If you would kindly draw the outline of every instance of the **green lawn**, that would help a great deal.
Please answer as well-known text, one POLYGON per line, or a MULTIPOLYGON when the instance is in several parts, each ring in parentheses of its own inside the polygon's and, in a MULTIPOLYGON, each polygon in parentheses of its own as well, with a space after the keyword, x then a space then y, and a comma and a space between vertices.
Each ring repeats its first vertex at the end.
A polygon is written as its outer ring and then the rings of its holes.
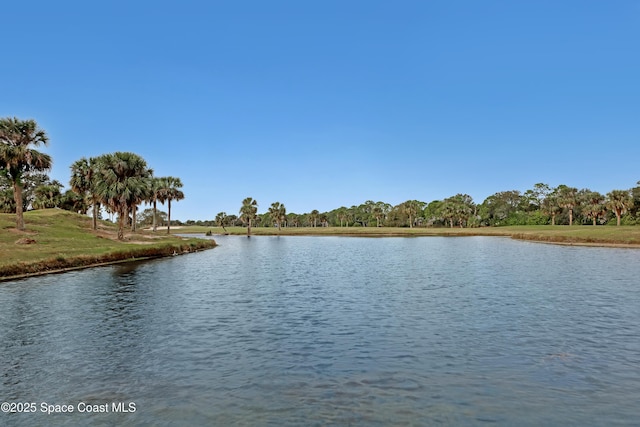
POLYGON ((25 212, 26 231, 15 230, 15 214, 0 214, 0 277, 13 276, 23 274, 33 274, 41 272, 123 260, 134 258, 153 257, 210 247, 216 243, 199 239, 183 239, 161 233, 140 232, 126 234, 126 241, 116 241, 115 237, 117 233, 116 226, 112 223, 101 221, 97 231, 91 230, 91 221, 89 217, 58 209, 48 209, 25 212))
MULTIPOLYGON (((555 226, 544 225, 540 226, 519 226, 468 228, 421 228, 367 227, 294 227, 283 228, 279 231, 272 227, 252 227, 252 235, 340 235, 363 236, 473 236, 481 235, 490 236, 504 236, 522 239, 561 243, 613 245, 640 245, 640 227, 632 226, 555 226)), ((217 227, 186 226, 178 228, 172 227, 172 233, 179 234, 203 234, 210 230, 214 235, 225 233, 224 229, 217 227)), ((235 235, 246 235, 247 231, 245 227, 226 227, 226 233, 235 235)))
MULTIPOLYGON (((125 242, 116 240, 116 225, 101 220, 98 231, 91 230, 91 221, 89 217, 58 209, 25 212, 26 231, 15 230, 15 214, 0 214, 0 279, 26 274, 34 274, 139 258, 163 256, 192 251, 214 246, 216 242, 196 238, 184 239, 174 234, 204 234, 209 230, 213 235, 226 233, 223 228, 190 226, 182 227, 172 227, 170 237, 162 229, 157 232, 143 231, 127 233, 125 242)), ((499 236, 553 243, 625 246, 640 248, 640 227, 626 226, 512 226, 511 227, 449 228, 329 227, 300 227, 278 228, 252 227, 252 235, 301 235, 390 236, 499 236)), ((246 235, 246 227, 227 227, 226 234, 246 235)))

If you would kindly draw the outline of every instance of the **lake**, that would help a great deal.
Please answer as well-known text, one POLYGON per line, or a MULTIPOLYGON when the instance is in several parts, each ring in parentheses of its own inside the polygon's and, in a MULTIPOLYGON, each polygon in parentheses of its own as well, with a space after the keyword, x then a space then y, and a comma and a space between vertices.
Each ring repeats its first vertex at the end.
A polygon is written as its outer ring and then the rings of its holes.
POLYGON ((309 426, 548 425, 638 425, 640 421, 640 254, 639 250, 558 246, 491 237, 422 237, 410 238, 214 236, 220 246, 212 250, 160 260, 111 266, 0 283, 0 398, 11 412, 0 414, 0 424, 20 426, 131 425, 309 426))

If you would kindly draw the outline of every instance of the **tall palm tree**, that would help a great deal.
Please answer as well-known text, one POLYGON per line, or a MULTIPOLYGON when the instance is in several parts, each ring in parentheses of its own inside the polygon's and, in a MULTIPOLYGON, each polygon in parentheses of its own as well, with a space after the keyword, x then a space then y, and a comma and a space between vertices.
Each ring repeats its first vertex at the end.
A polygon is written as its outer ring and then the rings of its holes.
POLYGON ((92 157, 88 159, 84 157, 71 164, 71 175, 70 184, 72 191, 86 199, 92 205, 92 215, 93 219, 92 224, 94 230, 97 230, 97 223, 98 213, 100 209, 100 198, 96 191, 96 184, 99 177, 99 169, 98 158, 92 157))
POLYGON ((606 204, 609 209, 613 210, 616 216, 617 220, 617 226, 620 226, 621 221, 621 217, 632 205, 632 199, 629 191, 621 190, 613 190, 607 194, 606 199, 606 204))
POLYGON ((252 221, 256 218, 258 202, 250 197, 246 197, 242 202, 242 205, 239 212, 240 214, 240 218, 243 222, 247 224, 247 236, 250 236, 251 232, 252 221))
POLYGON ((276 224, 280 231, 282 222, 286 220, 286 209, 284 205, 279 202, 275 202, 271 204, 268 210, 269 214, 271 218, 276 224))
MULTIPOLYGON (((152 190, 153 192, 152 183, 153 177, 149 176, 148 178, 142 181, 140 185, 136 186, 133 191, 130 200, 130 204, 129 209, 132 215, 131 227, 131 231, 135 232, 137 228, 137 217, 138 205, 148 200, 152 197, 152 190)), ((154 172, 150 169, 149 172, 151 174, 154 172)))
POLYGON ((225 227, 225 225, 228 219, 226 212, 220 212, 216 215, 215 222, 219 227, 222 227, 226 234, 227 231, 225 227))
POLYGON ((162 180, 157 177, 150 177, 148 182, 149 190, 146 197, 145 202, 152 205, 153 214, 152 221, 152 228, 153 232, 157 232, 157 202, 160 201, 163 205, 166 200, 163 193, 162 188, 162 180))
POLYGON ((578 192, 577 188, 569 187, 565 185, 560 185, 557 190, 558 190, 558 202, 560 207, 568 209, 569 213, 569 225, 571 226, 573 222, 573 213, 574 209, 579 203, 578 196, 578 192))
POLYGON ((309 214, 309 222, 311 226, 311 223, 314 228, 317 226, 317 221, 319 217, 320 214, 319 211, 314 209, 309 214))
POLYGON ((124 240, 124 227, 129 217, 129 213, 139 202, 141 193, 148 187, 147 180, 152 174, 152 170, 148 168, 145 160, 136 154, 127 152, 116 152, 116 153, 104 155, 99 158, 99 178, 96 182, 96 193, 109 210, 118 214, 118 240, 124 240))
POLYGON ((541 211, 546 215, 550 216, 551 220, 551 225, 555 227, 555 220, 556 216, 562 212, 562 209, 559 205, 558 200, 558 196, 557 191, 554 190, 553 192, 546 195, 541 204, 541 211))
POLYGON ((581 198, 584 206, 582 212, 586 217, 591 219, 594 226, 596 225, 597 220, 600 216, 604 214, 605 210, 604 201, 604 196, 598 192, 596 192, 585 190, 580 193, 581 198))
POLYGON ((446 198, 442 203, 439 208, 439 214, 444 220, 449 222, 451 228, 453 228, 454 223, 454 219, 455 219, 458 213, 457 211, 455 202, 450 198, 446 198))
POLYGON ((411 228, 413 228, 414 223, 418 214, 424 207, 424 203, 416 200, 409 200, 401 204, 401 210, 404 214, 408 216, 409 226, 411 228))
POLYGON ((23 211, 23 183, 22 179, 25 173, 32 171, 48 171, 53 163, 51 157, 32 148, 48 144, 48 137, 44 130, 40 129, 34 120, 23 120, 7 117, 0 120, 0 171, 13 183, 13 193, 16 206, 16 229, 25 230, 23 211))
POLYGON ((336 215, 338 219, 340 222, 340 227, 342 227, 343 226, 343 222, 347 222, 347 227, 348 225, 348 215, 347 208, 343 206, 343 207, 338 208, 336 215))
POLYGON ((161 182, 160 187, 161 198, 167 201, 168 205, 167 233, 168 234, 170 233, 171 213, 171 204, 172 200, 179 201, 185 198, 184 193, 180 189, 183 185, 180 179, 172 176, 168 176, 166 177, 160 178, 161 182))

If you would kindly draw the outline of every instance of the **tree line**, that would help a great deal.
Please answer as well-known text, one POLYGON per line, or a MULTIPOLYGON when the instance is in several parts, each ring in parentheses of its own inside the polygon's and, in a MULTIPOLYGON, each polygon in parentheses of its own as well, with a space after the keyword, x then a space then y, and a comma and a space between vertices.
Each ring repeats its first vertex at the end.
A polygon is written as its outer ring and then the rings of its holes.
POLYGON ((244 199, 238 215, 230 215, 220 211, 212 221, 187 221, 185 225, 226 226, 246 226, 250 234, 251 226, 272 227, 410 227, 471 227, 517 225, 569 225, 578 224, 593 225, 616 224, 633 225, 640 224, 640 180, 636 187, 626 190, 612 190, 605 195, 588 189, 579 189, 562 184, 554 188, 545 183, 539 183, 523 193, 518 190, 501 191, 488 197, 480 204, 476 204, 468 194, 458 194, 444 199, 427 202, 416 200, 408 200, 395 206, 385 202, 368 200, 361 204, 348 207, 343 206, 326 212, 315 210, 303 214, 287 213, 284 204, 275 201, 263 214, 257 214, 258 202, 251 197, 244 199))
POLYGON ((526 191, 512 190, 497 192, 478 204, 467 194, 459 194, 440 200, 431 201, 409 200, 397 205, 369 200, 361 204, 348 207, 343 206, 326 212, 315 210, 302 214, 287 212, 285 205, 274 201, 264 213, 258 214, 258 202, 250 197, 243 199, 238 215, 219 212, 214 219, 202 221, 189 220, 185 222, 171 220, 171 202, 184 199, 181 179, 173 177, 155 177, 143 158, 133 153, 119 152, 77 160, 71 167, 70 189, 63 193, 61 182, 50 180, 46 172, 51 168, 52 158, 34 148, 48 143, 48 135, 32 120, 20 120, 16 118, 0 118, 0 211, 16 213, 16 227, 24 230, 23 211, 56 207, 82 213, 92 210, 94 229, 103 210, 118 216, 118 237, 122 239, 127 225, 134 231, 138 223, 149 224, 155 232, 159 221, 165 222, 169 233, 171 225, 246 226, 249 234, 252 227, 410 227, 468 227, 518 225, 604 224, 631 225, 640 224, 640 180, 634 188, 624 190, 616 189, 604 194, 588 189, 580 189, 562 184, 555 187, 539 182, 526 191), (157 202, 168 204, 168 215, 157 209, 157 202), (152 206, 137 217, 138 208, 143 202, 152 206))
POLYGON ((25 230, 23 212, 30 209, 61 208, 81 213, 92 210, 93 228, 97 230, 97 221, 103 209, 118 216, 118 239, 124 239, 124 231, 129 225, 134 232, 137 222, 136 217, 139 205, 145 202, 153 206, 153 230, 156 231, 157 203, 168 203, 167 234, 170 230, 171 202, 184 199, 181 180, 173 176, 155 177, 152 170, 141 156, 128 152, 116 152, 88 158, 82 158, 71 165, 70 190, 62 194, 63 185, 57 181, 51 181, 46 173, 52 167, 52 158, 48 155, 37 151, 34 147, 48 144, 49 139, 45 131, 39 128, 35 120, 22 120, 15 118, 2 118, 0 122, 0 211, 16 213, 16 229, 25 230))

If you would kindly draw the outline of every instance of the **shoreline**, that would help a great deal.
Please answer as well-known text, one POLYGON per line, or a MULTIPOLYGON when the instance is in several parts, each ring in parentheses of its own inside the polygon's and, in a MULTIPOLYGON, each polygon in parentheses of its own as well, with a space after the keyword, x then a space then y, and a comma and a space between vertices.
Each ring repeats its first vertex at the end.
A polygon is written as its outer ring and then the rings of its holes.
MULTIPOLYGON (((472 237, 476 236, 497 237, 507 237, 512 239, 539 243, 554 244, 566 246, 598 247, 609 248, 640 249, 640 240, 637 233, 640 232, 640 228, 634 229, 633 235, 626 235, 624 231, 613 228, 598 228, 596 233, 587 227, 581 229, 577 228, 571 229, 565 228, 530 230, 520 227, 514 229, 502 228, 472 228, 402 229, 357 229, 347 230, 339 228, 305 228, 276 231, 271 228, 252 228, 252 236, 312 236, 316 237, 331 236, 384 238, 385 237, 472 237), (613 234, 603 236, 602 232, 613 234)), ((229 229, 226 233, 219 229, 214 228, 213 236, 235 235, 246 236, 246 232, 239 228, 229 229)), ((187 230, 181 230, 179 234, 185 236, 199 234, 204 234, 206 229, 196 230, 183 227, 187 230)))
POLYGON ((57 274, 97 267, 164 258, 193 253, 215 248, 218 244, 213 240, 203 240, 196 243, 192 242, 168 245, 157 247, 140 247, 125 251, 120 251, 94 256, 88 256, 84 255, 61 258, 40 260, 29 263, 21 263, 0 267, 0 283, 51 274, 57 274), (4 275, 2 271, 11 271, 17 269, 32 270, 23 273, 4 275))
MULTIPOLYGON (((581 237, 567 233, 574 230, 563 229, 547 230, 539 234, 534 230, 514 230, 494 228, 486 229, 402 229, 403 231, 396 229, 353 229, 349 230, 333 228, 282 230, 278 231, 270 228, 253 228, 253 236, 363 237, 375 238, 394 237, 475 237, 479 236, 508 238, 535 243, 583 247, 629 249, 640 250, 640 243, 615 241, 589 236, 581 237)), ((134 242, 127 248, 98 255, 78 255, 66 257, 61 256, 33 261, 25 261, 0 267, 0 283, 51 274, 55 274, 97 267, 162 258, 191 253, 213 248, 218 245, 215 240, 197 239, 197 241, 175 243, 158 246, 141 246, 134 242)), ((179 227, 176 234, 185 237, 196 234, 205 234, 205 230, 187 230, 191 227, 179 227)), ((227 235, 246 236, 245 228, 238 228, 225 232, 216 230, 212 235, 227 235)))

